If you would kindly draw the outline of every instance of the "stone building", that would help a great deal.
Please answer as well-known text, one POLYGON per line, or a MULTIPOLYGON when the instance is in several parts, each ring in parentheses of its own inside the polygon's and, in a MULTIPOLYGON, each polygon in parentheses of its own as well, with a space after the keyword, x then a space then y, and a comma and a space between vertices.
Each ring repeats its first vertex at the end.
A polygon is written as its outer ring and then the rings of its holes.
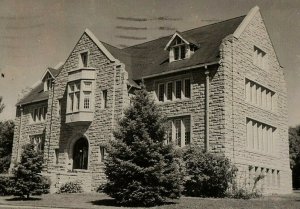
POLYGON ((124 110, 130 103, 130 98, 143 80, 159 106, 169 119, 169 127, 166 140, 171 141, 180 147, 190 144, 196 144, 211 152, 224 154, 239 168, 237 182, 243 186, 252 186, 254 177, 262 173, 266 177, 256 185, 266 193, 291 193, 291 172, 289 166, 288 128, 287 121, 287 92, 283 69, 280 65, 258 7, 255 7, 246 15, 182 32, 176 32, 172 35, 126 48, 120 49, 98 40, 90 30, 86 29, 65 62, 57 68, 48 68, 37 85, 17 103, 16 121, 13 149, 13 163, 19 162, 23 144, 34 143, 44 154, 44 175, 51 176, 53 192, 64 182, 78 180, 82 182, 85 191, 94 191, 105 179, 104 171, 105 143, 113 137, 112 133, 124 110))

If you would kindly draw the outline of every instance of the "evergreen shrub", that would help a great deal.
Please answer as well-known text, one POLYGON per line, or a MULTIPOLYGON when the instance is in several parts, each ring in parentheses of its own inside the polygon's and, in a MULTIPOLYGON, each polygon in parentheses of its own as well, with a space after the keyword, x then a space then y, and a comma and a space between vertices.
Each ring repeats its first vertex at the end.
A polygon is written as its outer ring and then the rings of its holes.
POLYGON ((104 192, 115 199, 119 204, 126 205, 130 205, 151 206, 163 203, 167 198, 180 198, 182 187, 182 175, 180 165, 180 157, 176 152, 172 144, 167 145, 164 143, 166 134, 165 129, 165 124, 166 120, 162 115, 158 108, 154 103, 150 96, 143 85, 142 89, 135 92, 135 96, 132 100, 132 104, 125 112, 124 117, 120 120, 118 129, 114 134, 115 139, 110 141, 108 148, 108 155, 105 164, 105 171, 108 181, 104 189, 104 192))
POLYGON ((184 187, 184 194, 188 196, 205 197, 223 197, 226 195, 226 191, 233 183, 235 179, 237 169, 230 162, 227 158, 222 155, 217 154, 208 152, 204 152, 201 147, 191 146, 186 148, 183 155, 183 159, 185 163, 185 169, 186 171, 184 187))
POLYGON ((38 152, 34 149, 34 145, 30 144, 26 144, 23 148, 23 150, 20 163, 15 167, 13 171, 12 184, 11 188, 12 190, 12 194, 16 196, 29 198, 31 194, 32 195, 39 195, 49 193, 50 181, 46 178, 41 175, 43 160, 42 153, 38 152))

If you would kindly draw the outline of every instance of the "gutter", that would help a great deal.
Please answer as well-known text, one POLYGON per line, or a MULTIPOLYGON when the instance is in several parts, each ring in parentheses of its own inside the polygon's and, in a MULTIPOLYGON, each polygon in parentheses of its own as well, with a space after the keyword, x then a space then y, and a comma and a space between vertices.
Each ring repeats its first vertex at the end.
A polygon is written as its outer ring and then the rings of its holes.
POLYGON ((146 79, 155 77, 165 75, 171 74, 173 73, 185 71, 198 68, 205 67, 212 65, 220 64, 219 63, 219 61, 213 61, 215 62, 206 63, 192 66, 188 67, 181 68, 176 70, 169 71, 156 74, 154 74, 147 76, 142 77, 142 79, 146 79))

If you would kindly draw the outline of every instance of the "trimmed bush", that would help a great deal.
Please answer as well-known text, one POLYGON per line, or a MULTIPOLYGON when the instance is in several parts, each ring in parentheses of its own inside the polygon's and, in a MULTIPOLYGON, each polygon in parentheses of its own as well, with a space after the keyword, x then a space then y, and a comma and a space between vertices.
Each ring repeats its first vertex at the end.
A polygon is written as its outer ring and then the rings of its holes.
POLYGON ((82 193, 83 191, 82 187, 79 181, 78 183, 77 181, 75 182, 68 182, 62 185, 59 189, 58 193, 82 193))
POLYGON ((235 176, 237 170, 235 166, 231 165, 230 161, 226 157, 212 153, 207 152, 203 152, 201 148, 196 146, 192 147, 189 147, 184 150, 183 159, 185 163, 186 175, 184 186, 184 194, 188 196, 207 197, 223 197, 226 195, 226 191, 233 183, 235 176))
POLYGON ((132 100, 132 106, 126 111, 124 116, 119 123, 119 128, 114 134, 116 140, 111 140, 108 149, 108 155, 105 164, 105 171, 108 181, 104 189, 104 192, 115 199, 117 203, 124 205, 143 206, 151 206, 163 203, 168 198, 179 198, 181 194, 182 184, 182 175, 179 164, 180 158, 177 154, 172 144, 168 145, 164 145, 165 135, 165 121, 151 97, 143 86, 142 90, 136 91, 136 95, 132 100))

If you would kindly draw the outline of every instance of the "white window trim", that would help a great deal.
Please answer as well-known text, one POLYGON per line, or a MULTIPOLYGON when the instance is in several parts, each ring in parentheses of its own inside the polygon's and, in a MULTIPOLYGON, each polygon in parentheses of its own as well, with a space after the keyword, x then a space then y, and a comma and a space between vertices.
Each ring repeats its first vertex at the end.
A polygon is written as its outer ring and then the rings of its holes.
POLYGON ((94 111, 94 89, 95 83, 94 85, 94 80, 84 79, 80 80, 78 80, 72 81, 67 84, 68 85, 67 100, 67 109, 66 114, 70 114, 80 112, 89 112, 94 111), (84 106, 84 101, 85 95, 84 97, 84 92, 90 92, 90 105, 89 109, 85 109, 84 106), (91 82, 91 90, 85 90, 84 87, 84 82, 91 82), (77 110, 77 106, 76 93, 79 93, 79 107, 77 110), (71 109, 71 104, 70 95, 73 94, 73 112, 71 109), (74 91, 71 91, 70 85, 74 85, 74 91), (80 88, 78 91, 76 83, 78 83, 80 84, 80 88))
POLYGON ((187 117, 189 120, 189 124, 190 140, 190 144, 194 143, 193 142, 192 140, 193 136, 192 128, 193 124, 192 115, 179 115, 181 116, 169 117, 168 118, 168 119, 171 123, 171 136, 172 134, 171 142, 175 144, 176 147, 182 147, 186 146, 185 141, 185 128, 184 121, 187 117), (180 146, 178 146, 176 138, 176 121, 180 121, 180 130, 181 132, 180 139, 181 137, 180 146))
POLYGON ((172 80, 171 82, 167 82, 165 86, 166 90, 165 88, 166 100, 164 101, 173 101, 175 99, 174 96, 174 83, 172 80), (170 84, 172 84, 171 96, 171 100, 169 99, 168 98, 169 91, 168 86, 170 84))
POLYGON ((158 93, 157 95, 157 99, 159 102, 165 102, 166 100, 166 84, 164 83, 159 83, 158 86, 158 91, 157 89, 158 93), (160 100, 159 96, 160 98, 160 88, 161 90, 160 86, 161 86, 164 85, 163 92, 164 90, 163 96, 163 100, 161 101, 160 100))
POLYGON ((180 101, 191 100, 193 96, 192 85, 192 78, 190 77, 182 77, 184 78, 179 78, 173 79, 170 81, 163 82, 161 81, 155 82, 156 90, 155 89, 156 97, 156 101, 159 103, 165 103, 176 102, 180 101), (181 81, 181 98, 176 98, 176 95, 177 81, 181 81), (186 97, 185 81, 187 80, 190 80, 190 97, 186 97), (170 100, 167 98, 168 90, 168 84, 171 83, 172 83, 172 100, 170 100), (160 101, 159 99, 160 91, 160 86, 163 85, 164 85, 164 101, 160 101))
POLYGON ((46 121, 47 119, 47 105, 42 105, 38 106, 32 109, 31 113, 30 122, 31 124, 42 123, 46 121), (35 110, 37 111, 37 115, 36 120, 34 120, 35 116, 35 110), (41 113, 41 117, 39 120, 39 116, 41 113), (46 109, 46 114, 45 111, 45 107, 46 109), (45 118, 44 116, 45 114, 45 118))

